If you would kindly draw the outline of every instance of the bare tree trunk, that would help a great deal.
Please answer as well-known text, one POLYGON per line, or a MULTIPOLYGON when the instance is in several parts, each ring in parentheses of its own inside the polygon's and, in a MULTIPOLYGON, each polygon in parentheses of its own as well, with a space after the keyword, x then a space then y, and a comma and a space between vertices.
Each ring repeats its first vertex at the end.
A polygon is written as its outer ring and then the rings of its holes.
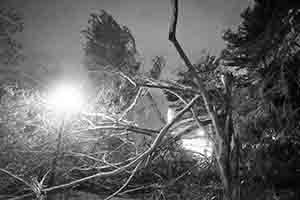
MULTIPOLYGON (((65 122, 64 118, 63 120, 59 126, 58 133, 57 143, 56 150, 53 160, 52 160, 50 176, 49 180, 48 185, 51 186, 55 185, 57 180, 57 164, 58 166, 59 159, 61 159, 62 150, 63 142, 63 135, 65 123, 65 122)), ((50 197, 49 199, 51 200, 52 198, 50 197)))
POLYGON ((233 169, 232 165, 234 162, 232 154, 234 153, 231 145, 234 141, 233 137, 235 134, 234 135, 234 130, 232 112, 232 86, 233 78, 231 74, 225 73, 227 74, 223 74, 223 79, 225 100, 224 105, 225 103, 225 117, 226 115, 225 122, 225 127, 224 129, 225 133, 224 137, 225 143, 224 147, 225 147, 224 151, 225 151, 224 165, 225 165, 227 179, 228 181, 228 188, 225 192, 229 193, 225 196, 230 197, 230 199, 233 199, 232 193, 234 188, 233 169))
POLYGON ((232 200, 232 182, 231 163, 230 159, 231 151, 230 142, 232 138, 233 132, 232 111, 230 105, 231 98, 230 94, 231 90, 230 91, 225 86, 226 103, 225 101, 226 107, 225 118, 221 119, 218 117, 210 101, 209 96, 205 88, 205 86, 197 71, 190 61, 188 57, 183 49, 177 40, 176 35, 176 30, 178 18, 178 0, 171 0, 172 8, 172 16, 170 24, 169 35, 169 41, 173 44, 179 55, 189 69, 194 74, 194 78, 196 82, 200 92, 205 104, 206 109, 212 121, 215 133, 215 139, 216 143, 214 144, 216 152, 216 158, 220 173, 220 175, 224 188, 224 196, 226 200, 232 200), (222 119, 224 123, 220 123, 222 119))
POLYGON ((234 154, 235 154, 234 165, 235 163, 234 170, 234 175, 233 173, 234 179, 234 187, 232 193, 233 191, 233 199, 236 200, 240 200, 240 139, 238 133, 235 133, 234 142, 235 149, 234 154))

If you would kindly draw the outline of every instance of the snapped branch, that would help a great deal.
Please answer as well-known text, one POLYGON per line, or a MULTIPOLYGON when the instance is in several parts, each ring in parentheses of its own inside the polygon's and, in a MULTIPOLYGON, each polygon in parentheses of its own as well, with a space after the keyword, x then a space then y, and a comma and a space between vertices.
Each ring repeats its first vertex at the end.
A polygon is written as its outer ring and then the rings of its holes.
MULTIPOLYGON (((195 67, 192 63, 179 43, 176 38, 176 30, 178 18, 178 0, 171 0, 172 10, 172 16, 170 24, 169 35, 169 41, 173 44, 179 55, 184 62, 185 64, 195 77, 194 77, 196 81, 199 88, 199 90, 204 101, 206 109, 211 119, 217 136, 220 141, 222 140, 223 136, 221 129, 222 131, 222 129, 218 121, 217 115, 216 114, 211 103, 210 102, 209 96, 206 89, 204 84, 200 76, 199 76, 195 67)), ((223 144, 219 141, 219 145, 223 144)), ((220 146, 218 149, 222 149, 220 146)))
MULTIPOLYGON (((43 189, 44 190, 41 191, 46 193, 51 192, 65 188, 71 187, 73 186, 92 179, 95 178, 106 177, 116 175, 121 173, 122 172, 127 170, 137 164, 145 160, 149 155, 155 151, 162 141, 165 136, 168 132, 171 127, 195 104, 200 97, 199 95, 196 95, 174 118, 171 122, 165 125, 160 131, 158 135, 157 135, 149 149, 148 149, 126 165, 111 171, 107 172, 100 172, 93 175, 72 181, 71 182, 43 189)), ((32 196, 32 193, 27 194, 9 199, 10 200, 23 199, 24 197, 28 197, 32 196)))

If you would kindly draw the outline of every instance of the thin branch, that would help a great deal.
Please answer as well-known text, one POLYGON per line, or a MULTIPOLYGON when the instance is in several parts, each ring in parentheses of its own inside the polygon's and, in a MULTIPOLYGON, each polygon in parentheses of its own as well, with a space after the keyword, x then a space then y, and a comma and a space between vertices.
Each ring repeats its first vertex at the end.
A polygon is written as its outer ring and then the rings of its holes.
POLYGON ((122 130, 134 132, 140 134, 146 135, 151 137, 156 135, 160 132, 159 131, 151 129, 142 128, 135 126, 131 125, 127 125, 119 124, 117 126, 115 125, 109 125, 97 126, 95 127, 82 130, 74 131, 71 133, 78 133, 94 131, 107 130, 122 130))
POLYGON ((31 197, 35 196, 34 195, 34 193, 28 193, 23 195, 15 197, 13 197, 6 200, 19 200, 31 197))
POLYGON ((32 188, 32 185, 31 184, 20 177, 16 175, 15 175, 12 173, 4 169, 0 168, 0 172, 1 171, 7 174, 16 179, 20 181, 30 188, 32 188))
POLYGON ((150 154, 154 151, 173 124, 183 116, 183 114, 187 112, 200 96, 198 94, 196 97, 192 99, 190 103, 176 115, 172 121, 166 125, 164 127, 154 141, 149 149, 139 156, 134 160, 128 164, 116 170, 115 170, 108 172, 102 172, 80 179, 73 181, 72 182, 56 186, 45 189, 44 191, 47 192, 63 188, 72 186, 79 183, 92 179, 96 177, 105 177, 118 174, 123 171, 129 168, 133 165, 147 157, 150 154))
POLYGON ((166 120, 164 118, 157 105, 157 104, 149 91, 148 91, 146 95, 147 95, 148 99, 151 101, 151 105, 152 107, 155 111, 156 112, 159 119, 162 123, 162 124, 166 124, 166 120))
POLYGON ((198 163, 196 163, 196 164, 191 167, 191 168, 184 172, 182 174, 175 178, 169 181, 169 183, 165 186, 168 187, 169 187, 173 185, 179 180, 190 173, 192 170, 198 166, 198 163))
POLYGON ((135 97, 133 101, 129 107, 124 111, 118 121, 123 119, 135 106, 137 104, 138 100, 141 96, 143 89, 141 88, 139 88, 138 92, 135 97))
POLYGON ((40 183, 40 185, 43 185, 45 180, 46 180, 47 175, 49 174, 51 170, 48 170, 44 175, 41 180, 40 183))
POLYGON ((174 91, 190 92, 192 93, 201 95, 201 93, 196 89, 190 86, 185 86, 185 85, 173 82, 166 81, 160 80, 152 79, 148 77, 141 77, 141 81, 135 80, 127 75, 126 75, 123 73, 117 73, 127 80, 136 87, 152 88, 163 89, 168 89, 174 91))
MULTIPOLYGON (((207 125, 208 124, 206 124, 199 120, 199 118, 197 116, 196 112, 194 108, 191 108, 191 110, 193 117, 195 120, 199 128, 202 128, 207 125)), ((188 102, 182 97, 177 93, 171 90, 169 90, 167 91, 173 94, 185 104, 188 104, 188 102)))
POLYGON ((114 197, 120 193, 126 186, 127 188, 127 186, 132 179, 136 173, 142 162, 142 161, 138 163, 128 179, 127 180, 123 185, 122 187, 118 189, 118 190, 108 197, 103 200, 108 200, 114 197))
POLYGON ((81 114, 86 116, 95 117, 102 117, 104 118, 112 121, 115 122, 118 120, 116 119, 115 118, 108 115, 109 114, 99 113, 84 112, 81 113, 81 114))
POLYGON ((77 156, 81 157, 85 157, 91 160, 98 162, 104 163, 105 162, 95 157, 91 156, 87 154, 75 152, 66 152, 70 154, 69 155, 77 156))
MULTIPOLYGON (((107 172, 100 172, 93 175, 89 176, 63 184, 43 189, 43 192, 53 192, 53 191, 73 186, 97 177, 98 178, 102 177, 106 177, 116 175, 128 169, 137 163, 141 162, 149 156, 159 145, 164 137, 168 132, 175 122, 179 120, 194 104, 200 97, 198 94, 197 96, 192 99, 189 104, 176 115, 172 121, 164 126, 156 137, 150 148, 143 153, 138 156, 132 161, 126 165, 117 169, 107 172)), ((9 199, 10 200, 16 200, 21 199, 25 197, 29 197, 33 195, 32 193, 27 194, 9 199)))
POLYGON ((156 183, 148 185, 146 185, 135 188, 127 190, 119 194, 121 194, 121 195, 132 192, 139 190, 150 188, 162 189, 163 188, 169 187, 173 185, 179 180, 190 173, 194 168, 198 166, 198 163, 197 163, 191 167, 191 168, 184 172, 182 174, 175 178, 171 180, 165 185, 161 185, 156 183))
POLYGON ((149 185, 145 185, 141 186, 131 189, 125 191, 120 193, 120 195, 122 195, 133 192, 140 190, 151 188, 155 187, 157 184, 151 184, 149 185))
POLYGON ((131 158, 130 158, 124 161, 116 163, 108 163, 107 161, 104 163, 108 164, 103 166, 97 167, 98 166, 93 167, 83 168, 78 167, 74 167, 68 171, 80 170, 84 170, 85 171, 94 169, 101 170, 106 170, 110 168, 116 168, 116 169, 123 165, 124 166, 127 162, 127 165, 130 161, 134 160, 134 157, 133 157, 131 158))
POLYGON ((216 134, 218 145, 216 149, 217 150, 216 154, 217 160, 220 170, 220 172, 224 186, 226 190, 229 188, 229 184, 227 179, 225 170, 222 166, 220 158, 221 154, 221 152, 220 152, 223 148, 223 144, 224 134, 221 127, 216 114, 210 102, 208 93, 207 92, 205 88, 205 86, 200 76, 199 76, 195 67, 190 61, 190 60, 176 38, 176 29, 178 18, 178 0, 171 0, 172 10, 172 16, 170 24, 169 35, 169 41, 173 44, 179 55, 184 62, 185 64, 195 77, 195 79, 199 88, 200 92, 205 104, 205 106, 210 117, 216 134))
POLYGON ((122 72, 120 71, 118 74, 124 78, 128 81, 135 87, 137 87, 137 85, 135 81, 131 78, 122 72))
POLYGON ((212 106, 209 101, 209 97, 206 90, 203 82, 199 76, 194 66, 190 61, 186 54, 179 43, 176 38, 176 28, 178 17, 178 0, 171 0, 171 1, 173 8, 173 15, 170 28, 169 37, 170 42, 173 44, 177 51, 180 56, 185 63, 185 64, 193 73, 196 79, 200 92, 205 104, 207 110, 212 120, 216 133, 220 138, 221 136, 221 128, 218 121, 217 116, 212 106))
MULTIPOLYGON (((141 87, 152 88, 163 89, 176 90, 174 91, 180 90, 184 90, 181 88, 169 86, 166 86, 158 84, 141 83, 140 83, 137 84, 141 87)), ((196 94, 198 93, 197 91, 196 94)))
POLYGON ((82 120, 86 121, 90 126, 94 128, 95 127, 97 126, 89 119, 85 116, 82 116, 83 119, 82 120))
POLYGON ((119 173, 129 168, 136 163, 144 159, 145 158, 154 151, 173 124, 183 116, 183 114, 187 112, 200 96, 197 95, 188 105, 177 114, 171 122, 164 126, 164 127, 160 132, 158 136, 157 136, 149 149, 139 156, 134 160, 128 164, 119 169, 108 172, 103 172, 99 173, 77 180, 73 181, 69 183, 45 189, 45 191, 51 191, 62 188, 71 186, 96 177, 105 177, 118 174, 119 173))
MULTIPOLYGON (((202 128, 206 126, 212 122, 210 121, 212 120, 208 119, 201 121, 198 117, 194 108, 192 106, 191 110, 193 117, 193 118, 196 122, 199 128, 202 128)), ((171 90, 166 90, 169 92, 173 94, 178 98, 185 104, 187 104, 187 101, 177 93, 171 90)), ((213 135, 209 135, 210 139, 215 142, 213 137, 211 136, 213 135)), ((208 132, 207 134, 209 134, 208 132)))

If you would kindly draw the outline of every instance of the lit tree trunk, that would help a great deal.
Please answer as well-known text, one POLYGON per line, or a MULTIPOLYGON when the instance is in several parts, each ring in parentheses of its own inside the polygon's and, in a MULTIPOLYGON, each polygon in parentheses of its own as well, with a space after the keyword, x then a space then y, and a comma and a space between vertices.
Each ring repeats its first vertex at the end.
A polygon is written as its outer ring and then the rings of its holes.
MULTIPOLYGON (((51 164, 51 171, 50 173, 48 185, 51 186, 55 185, 57 180, 57 167, 59 160, 61 157, 63 149, 63 135, 65 123, 65 122, 64 118, 63 120, 59 126, 58 133, 57 143, 56 150, 54 157, 51 164)), ((49 199, 51 200, 52 198, 50 197, 49 199)))

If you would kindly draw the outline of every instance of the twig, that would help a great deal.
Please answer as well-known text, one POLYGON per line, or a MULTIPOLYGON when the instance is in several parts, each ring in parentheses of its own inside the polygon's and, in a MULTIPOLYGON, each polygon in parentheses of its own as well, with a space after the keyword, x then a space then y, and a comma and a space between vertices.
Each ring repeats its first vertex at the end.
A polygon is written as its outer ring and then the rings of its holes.
POLYGON ((151 188, 156 186, 156 184, 151 184, 149 185, 145 185, 141 186, 131 189, 125 191, 120 193, 120 195, 122 195, 136 191, 144 189, 151 188))
POLYGON ((127 80, 135 87, 137 87, 137 85, 135 81, 133 79, 126 75, 122 72, 120 71, 118 74, 127 80))
POLYGON ((16 175, 15 175, 12 173, 4 169, 0 168, 0 172, 1 171, 5 173, 18 180, 22 182, 27 186, 30 188, 32 188, 32 185, 31 184, 20 177, 16 175))
POLYGON ((115 118, 103 113, 96 113, 86 112, 82 112, 81 114, 86 116, 95 117, 102 117, 104 118, 112 121, 115 122, 118 120, 116 119, 115 118))
POLYGON ((179 86, 181 87, 177 86, 171 85, 167 83, 163 83, 167 85, 163 85, 162 83, 149 84, 151 83, 138 83, 138 86, 143 87, 150 88, 167 89, 174 91, 193 92, 191 93, 197 94, 201 94, 200 92, 193 88, 181 85, 179 86))
POLYGON ((130 105, 122 114, 118 121, 122 120, 134 107, 137 103, 139 98, 140 98, 140 97, 142 93, 143 88, 139 88, 138 92, 135 97, 133 101, 130 105))
MULTIPOLYGON (((196 112, 194 108, 191 108, 191 111, 193 115, 193 117, 198 125, 199 128, 204 128, 202 127, 206 126, 206 124, 200 121, 198 117, 197 116, 196 112)), ((182 97, 177 93, 176 92, 171 90, 166 90, 169 92, 173 94, 185 104, 189 103, 182 97)))
POLYGON ((26 198, 33 197, 34 195, 34 193, 28 193, 23 195, 15 197, 13 197, 6 200, 20 200, 26 198))
POLYGON ((45 180, 46 180, 47 175, 51 172, 50 171, 49 169, 44 175, 39 183, 41 184, 39 185, 43 185, 45 180))
POLYGON ((103 200, 108 200, 114 197, 120 193, 129 183, 136 173, 138 169, 142 162, 142 161, 138 163, 128 179, 127 180, 124 185, 111 195, 108 197, 103 200))
POLYGON ((71 132, 73 133, 77 133, 93 131, 108 130, 124 130, 133 132, 146 135, 148 136, 152 136, 152 137, 158 134, 159 132, 159 131, 151 129, 141 128, 136 126, 128 125, 119 124, 118 126, 114 125, 109 125, 97 126, 92 128, 81 130, 71 132))
MULTIPOLYGON (((210 124, 211 120, 209 119, 210 120, 201 121, 198 117, 194 108, 192 106, 191 110, 193 117, 197 124, 199 128, 202 128, 209 124, 210 124)), ((187 101, 177 93, 176 92, 171 90, 166 90, 169 92, 173 94, 178 98, 185 104, 187 104, 187 101)), ((211 136, 213 135, 209 135, 210 139, 215 142, 213 137, 211 136)), ((207 134, 210 134, 208 133, 207 132, 206 130, 206 133, 207 134)))
POLYGON ((159 109, 157 105, 157 104, 149 91, 148 91, 146 95, 147 95, 148 99, 151 101, 151 105, 153 109, 154 109, 158 116, 160 121, 163 123, 161 124, 166 124, 166 121, 162 115, 162 114, 159 109))
POLYGON ((0 172, 1 171, 7 174, 20 181, 30 188, 31 191, 32 189, 32 193, 25 194, 17 197, 10 198, 7 200, 16 200, 23 199, 27 197, 35 196, 36 194, 34 190, 33 185, 23 179, 16 175, 15 175, 8 171, 4 169, 0 168, 0 172))
POLYGON ((167 187, 169 187, 173 185, 179 180, 190 173, 192 170, 198 166, 198 163, 197 163, 195 164, 191 167, 191 168, 184 172, 182 174, 175 178, 170 181, 169 182, 166 186, 167 187))

